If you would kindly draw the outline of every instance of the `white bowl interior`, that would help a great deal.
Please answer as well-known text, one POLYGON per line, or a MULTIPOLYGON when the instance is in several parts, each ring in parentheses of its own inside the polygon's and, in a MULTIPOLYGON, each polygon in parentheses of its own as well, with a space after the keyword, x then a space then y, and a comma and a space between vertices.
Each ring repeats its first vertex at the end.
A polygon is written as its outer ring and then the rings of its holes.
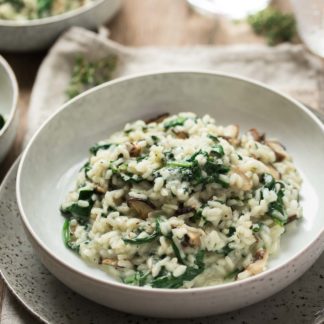
POLYGON ((15 107, 14 103, 15 97, 15 91, 12 78, 11 72, 10 72, 8 64, 0 57, 0 110, 0 114, 4 117, 6 121, 11 122, 9 121, 13 113, 13 111, 15 107))
POLYGON ((18 194, 25 216, 24 220, 28 228, 44 247, 62 261, 85 274, 107 281, 114 280, 102 271, 84 263, 79 257, 64 246, 61 235, 61 231, 64 220, 59 211, 60 204, 69 190, 73 187, 75 175, 87 156, 89 147, 100 139, 106 138, 113 132, 122 128, 126 122, 149 117, 165 112, 174 113, 184 111, 191 111, 201 115, 208 113, 220 124, 238 123, 243 131, 255 127, 265 132, 269 136, 278 138, 287 147, 303 177, 302 202, 304 209, 304 218, 295 229, 284 234, 280 254, 270 260, 269 269, 284 264, 314 240, 324 227, 324 219, 321 214, 324 209, 324 203, 322 199, 324 183, 324 174, 322 170, 324 158, 324 132, 322 126, 312 115, 292 101, 262 86, 229 76, 193 72, 189 73, 179 72, 143 76, 110 83, 90 91, 68 104, 46 124, 34 138, 21 162, 18 183, 18 194))

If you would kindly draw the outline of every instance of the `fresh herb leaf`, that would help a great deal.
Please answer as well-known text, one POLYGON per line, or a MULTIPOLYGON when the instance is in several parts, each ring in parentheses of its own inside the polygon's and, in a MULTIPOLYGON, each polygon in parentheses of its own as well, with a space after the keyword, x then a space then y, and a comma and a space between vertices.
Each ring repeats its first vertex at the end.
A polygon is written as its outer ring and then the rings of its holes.
POLYGON ((233 252, 233 248, 230 247, 228 242, 223 248, 217 251, 216 252, 216 253, 221 254, 225 256, 227 256, 232 250, 233 252))
MULTIPOLYGON (((111 80, 117 65, 117 60, 118 60, 116 55, 110 55, 106 57, 93 62, 88 62, 82 55, 78 55, 75 60, 74 66, 72 72, 70 83, 66 91, 69 100, 70 99, 91 88, 98 85, 111 80)), ((45 1, 50 1, 48 0, 42 0, 45 1)))
POLYGON ((185 117, 180 117, 182 116, 178 117, 169 121, 164 123, 164 128, 167 130, 171 128, 173 128, 177 126, 183 126, 185 122, 188 119, 185 117))
POLYGON ((105 150, 109 148, 114 144, 110 143, 107 143, 105 144, 97 144, 91 147, 89 150, 92 155, 96 155, 99 150, 105 150))
POLYGON ((212 148, 211 153, 211 154, 215 154, 218 157, 223 157, 224 155, 224 150, 222 146, 220 145, 216 145, 212 148))
POLYGON ((231 225, 228 229, 228 234, 225 236, 230 237, 236 232, 236 228, 232 226, 231 225))
POLYGON ((71 238, 70 224, 70 220, 68 219, 66 219, 63 225, 62 232, 63 239, 65 246, 73 250, 78 252, 79 250, 79 246, 74 243, 71 238))
POLYGON ((296 23, 293 14, 286 14, 279 11, 270 7, 269 7, 253 15, 250 15, 247 20, 256 34, 260 35, 265 36, 269 45, 275 45, 284 42, 292 40, 296 34, 296 23))
POLYGON ((220 142, 219 141, 218 137, 214 135, 208 134, 207 137, 214 141, 216 143, 220 142))
POLYGON ((284 206, 283 198, 284 196, 284 191, 285 185, 281 182, 275 181, 275 180, 272 176, 272 175, 266 173, 262 175, 261 179, 261 183, 263 183, 265 188, 276 192, 277 196, 277 200, 269 204, 267 213, 271 216, 274 221, 281 226, 285 226, 283 225, 286 224, 288 220, 288 216, 284 206))
POLYGON ((50 12, 53 4, 53 0, 37 0, 37 11, 38 17, 43 17, 50 12))
POLYGON ((187 267, 187 268, 184 274, 178 277, 174 277, 171 273, 163 273, 159 276, 152 280, 152 282, 150 283, 153 288, 166 288, 173 289, 178 288, 183 286, 184 282, 193 280, 193 279, 204 271, 205 267, 203 260, 204 260, 204 250, 203 252, 202 250, 197 253, 196 257, 195 266, 193 267, 187 267))
POLYGON ((144 286, 146 282, 146 280, 149 274, 149 272, 145 273, 141 271, 136 271, 134 274, 123 279, 123 281, 126 285, 127 284, 138 286, 144 286))

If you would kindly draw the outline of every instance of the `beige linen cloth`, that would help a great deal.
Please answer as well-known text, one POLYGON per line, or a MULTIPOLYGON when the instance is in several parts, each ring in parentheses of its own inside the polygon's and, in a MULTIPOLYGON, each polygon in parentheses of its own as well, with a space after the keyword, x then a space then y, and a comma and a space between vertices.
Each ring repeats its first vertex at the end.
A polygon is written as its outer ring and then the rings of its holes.
POLYGON ((321 72, 323 68, 321 60, 308 53, 301 45, 293 45, 285 44, 273 48, 263 45, 240 45, 219 47, 211 46, 204 46, 169 48, 131 48, 123 46, 107 39, 105 31, 98 34, 79 28, 73 28, 60 38, 50 51, 41 66, 33 89, 29 113, 26 142, 43 121, 49 116, 63 103, 67 100, 65 92, 69 83, 76 55, 81 54, 90 60, 96 60, 104 57, 111 53, 116 54, 119 58, 117 68, 114 74, 115 77, 158 71, 174 69, 199 69, 226 72, 256 79, 288 94, 315 108, 323 110, 320 90, 322 82, 321 72))
MULTIPOLYGON (((199 69, 232 73, 259 80, 300 100, 313 108, 324 111, 324 102, 321 96, 323 80, 322 72, 323 68, 321 60, 308 53, 301 45, 294 45, 286 44, 271 48, 264 45, 240 45, 219 47, 211 46, 203 46, 172 48, 131 48, 123 46, 108 39, 104 31, 98 34, 79 28, 73 28, 64 34, 51 49, 40 67, 33 90, 28 117, 28 126, 25 144, 40 125, 47 118, 67 100, 65 92, 69 83, 74 62, 77 55, 81 54, 90 60, 96 60, 113 53, 119 57, 117 68, 114 74, 116 78, 122 76, 150 72, 174 69, 199 69)), ((0 322, 4 324, 13 323, 30 323, 32 318, 14 301, 9 292, 6 292, 0 322)))

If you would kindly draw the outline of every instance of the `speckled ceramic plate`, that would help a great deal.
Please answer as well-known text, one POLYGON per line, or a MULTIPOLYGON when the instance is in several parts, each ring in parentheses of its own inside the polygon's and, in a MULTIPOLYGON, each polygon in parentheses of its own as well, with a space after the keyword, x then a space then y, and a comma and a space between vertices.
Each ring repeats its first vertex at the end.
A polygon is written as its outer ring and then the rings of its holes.
POLYGON ((0 267, 2 276, 13 293, 37 318, 47 323, 118 323, 149 323, 170 324, 174 323, 189 324, 202 323, 207 324, 216 323, 267 323, 276 321, 278 323, 312 323, 315 319, 315 314, 321 310, 324 306, 324 253, 311 269, 293 284, 276 295, 262 302, 232 313, 202 319, 184 320, 168 320, 152 319, 120 313, 96 304, 76 294, 66 287, 51 275, 42 265, 35 255, 24 233, 21 223, 15 196, 15 184, 18 164, 17 160, 0 186, 0 267))

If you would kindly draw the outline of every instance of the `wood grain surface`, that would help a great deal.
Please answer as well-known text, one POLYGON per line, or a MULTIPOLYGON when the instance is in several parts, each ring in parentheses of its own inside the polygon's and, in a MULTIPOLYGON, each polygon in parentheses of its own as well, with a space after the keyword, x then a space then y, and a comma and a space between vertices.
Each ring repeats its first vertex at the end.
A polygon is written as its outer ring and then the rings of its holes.
MULTIPOLYGON (((263 39, 254 35, 247 23, 237 23, 221 18, 203 16, 197 13, 188 6, 185 0, 124 0, 121 10, 111 22, 107 25, 110 30, 110 38, 125 45, 132 46, 178 46, 202 44, 220 45, 240 43, 263 43, 263 39)), ((26 117, 32 88, 39 66, 46 55, 46 51, 41 52, 16 54, 12 53, 1 53, 8 61, 15 73, 18 81, 20 93, 19 102, 20 120, 18 132, 14 145, 5 160, 0 166, 0 182, 16 157, 21 153, 21 146, 26 127, 26 117)), ((274 4, 285 11, 290 11, 288 0, 276 0, 274 4)), ((2 303, 6 294, 6 287, 0 278, 0 315, 2 303)))

